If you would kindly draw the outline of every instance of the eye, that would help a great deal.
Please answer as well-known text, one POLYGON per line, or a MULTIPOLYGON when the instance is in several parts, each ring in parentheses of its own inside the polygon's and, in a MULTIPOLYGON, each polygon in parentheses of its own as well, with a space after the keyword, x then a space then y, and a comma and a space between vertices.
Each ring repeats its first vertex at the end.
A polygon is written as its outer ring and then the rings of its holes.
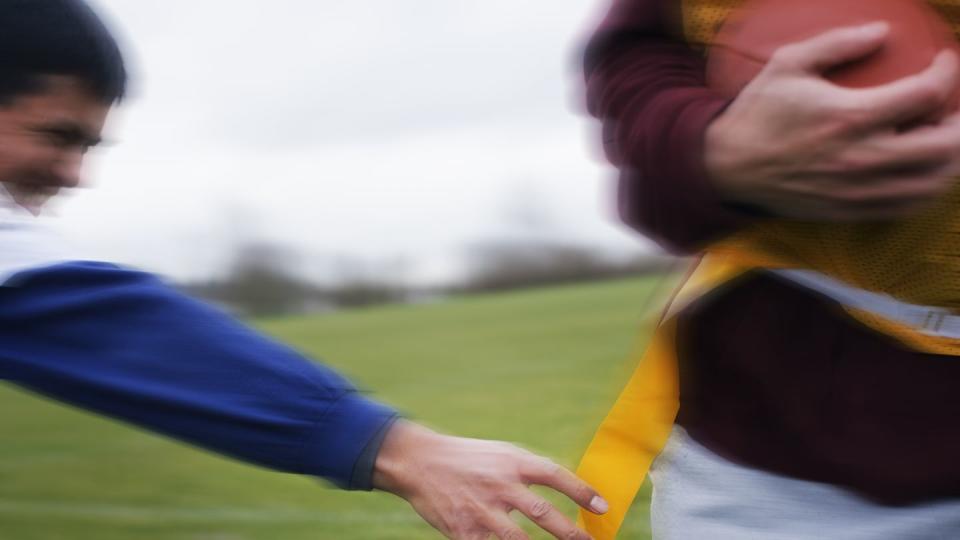
POLYGON ((76 140, 67 133, 56 131, 46 131, 44 134, 49 143, 59 148, 66 148, 74 145, 76 140))
POLYGON ((49 129, 40 130, 40 134, 44 137, 48 144, 60 150, 71 151, 78 151, 83 154, 87 153, 91 147, 96 145, 99 141, 89 139, 79 132, 72 130, 49 129))

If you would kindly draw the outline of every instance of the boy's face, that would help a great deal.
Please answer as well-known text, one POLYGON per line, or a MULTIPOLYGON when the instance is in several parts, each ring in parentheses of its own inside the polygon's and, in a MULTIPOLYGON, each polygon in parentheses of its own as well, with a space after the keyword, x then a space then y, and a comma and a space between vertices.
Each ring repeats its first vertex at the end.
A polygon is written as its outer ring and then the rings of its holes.
POLYGON ((45 202, 62 188, 77 187, 81 181, 80 171, 83 158, 87 150, 98 143, 110 106, 102 103, 79 80, 64 76, 48 76, 40 91, 15 97, 8 104, 0 105, 0 181, 19 205, 37 215, 45 202))

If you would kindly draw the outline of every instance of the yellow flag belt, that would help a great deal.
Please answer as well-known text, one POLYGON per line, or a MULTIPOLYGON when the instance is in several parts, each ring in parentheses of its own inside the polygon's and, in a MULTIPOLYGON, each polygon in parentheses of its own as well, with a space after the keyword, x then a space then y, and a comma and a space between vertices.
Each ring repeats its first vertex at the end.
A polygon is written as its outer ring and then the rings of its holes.
MULTIPOLYGON (((671 432, 679 407, 679 386, 675 339, 676 314, 700 296, 754 268, 757 261, 720 249, 700 260, 671 302, 648 347, 623 391, 596 433, 578 468, 578 475, 595 487, 610 503, 610 511, 601 517, 582 510, 580 524, 597 540, 614 539, 653 461, 664 447, 671 432)), ((915 349, 930 353, 960 355, 960 318, 944 308, 917 306, 900 302, 890 297, 850 287, 816 272, 788 273, 793 271, 775 270, 802 285, 837 299, 851 315, 867 325, 894 337, 915 349), (807 278, 820 275, 815 283, 807 278)))

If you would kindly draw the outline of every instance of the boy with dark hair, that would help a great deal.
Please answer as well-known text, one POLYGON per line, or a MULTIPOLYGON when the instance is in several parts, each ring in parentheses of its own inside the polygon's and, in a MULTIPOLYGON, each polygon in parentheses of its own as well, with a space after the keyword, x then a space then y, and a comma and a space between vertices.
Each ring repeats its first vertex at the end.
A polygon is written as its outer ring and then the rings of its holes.
POLYGON ((127 74, 122 54, 114 38, 94 12, 84 3, 66 0, 54 1, 6 0, 0 4, 0 51, 6 51, 0 58, 0 100, 7 100, 16 95, 38 91, 43 74, 69 75, 83 81, 99 102, 109 105, 121 100, 126 92, 127 74))
POLYGON ((424 518, 450 538, 526 538, 507 513, 515 508, 560 539, 587 538, 566 518, 526 487, 531 484, 549 485, 594 511, 603 512, 605 504, 590 487, 559 466, 510 445, 445 436, 400 419, 393 410, 367 399, 339 375, 270 340, 216 310, 184 296, 151 275, 104 263, 76 261, 27 212, 37 215, 48 198, 79 183, 82 160, 86 150, 97 143, 110 107, 125 95, 126 71, 119 47, 102 23, 82 0, 6 0, 0 3, 0 179, 0 197, 0 377, 30 390, 243 460, 282 471, 319 476, 347 489, 385 489, 406 498, 424 518))

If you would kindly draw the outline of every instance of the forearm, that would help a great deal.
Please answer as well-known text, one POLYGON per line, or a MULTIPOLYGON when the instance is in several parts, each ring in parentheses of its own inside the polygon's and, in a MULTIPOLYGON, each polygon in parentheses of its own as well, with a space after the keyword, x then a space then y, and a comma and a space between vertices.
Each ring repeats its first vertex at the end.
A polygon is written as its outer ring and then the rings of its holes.
POLYGON ((673 36, 665 27, 671 2, 664 0, 619 0, 584 51, 588 110, 602 121, 604 149, 610 161, 620 169, 620 212, 628 224, 653 238, 669 249, 682 252, 696 251, 712 240, 743 226, 750 218, 725 205, 706 172, 703 160, 704 137, 708 126, 728 102, 705 87, 703 57, 673 36))
POLYGON ((231 456, 278 470, 324 477, 346 488, 364 473, 355 470, 359 457, 396 413, 363 397, 342 377, 246 327, 218 311, 181 295, 151 276, 106 265, 79 264, 54 267, 15 275, 13 285, 0 288, 0 377, 45 395, 231 456))

